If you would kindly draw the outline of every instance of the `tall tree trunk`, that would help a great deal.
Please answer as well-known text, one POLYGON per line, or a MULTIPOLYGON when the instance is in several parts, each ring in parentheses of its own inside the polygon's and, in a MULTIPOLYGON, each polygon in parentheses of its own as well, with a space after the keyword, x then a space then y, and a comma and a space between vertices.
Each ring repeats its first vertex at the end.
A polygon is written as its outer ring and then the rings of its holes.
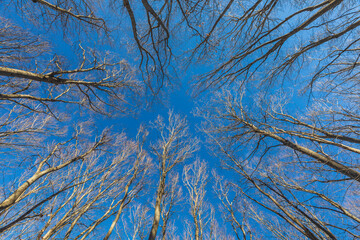
POLYGON ((160 183, 158 188, 156 200, 154 217, 152 227, 149 236, 148 240, 155 240, 159 225, 161 213, 161 201, 163 197, 164 194, 165 184, 166 175, 163 173, 161 177, 160 183))

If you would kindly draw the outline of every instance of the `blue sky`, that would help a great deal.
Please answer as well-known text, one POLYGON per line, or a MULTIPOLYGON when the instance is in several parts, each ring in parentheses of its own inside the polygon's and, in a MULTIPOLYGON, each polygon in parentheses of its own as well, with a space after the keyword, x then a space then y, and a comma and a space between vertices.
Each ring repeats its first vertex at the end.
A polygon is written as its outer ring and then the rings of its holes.
MULTIPOLYGON (((163 96, 148 105, 145 100, 141 100, 142 104, 135 113, 130 115, 109 117, 95 114, 89 114, 85 111, 76 112, 76 108, 71 108, 73 111, 71 119, 60 124, 63 127, 71 127, 78 122, 92 120, 94 134, 100 134, 106 128, 111 128, 113 133, 120 133, 125 132, 129 138, 135 138, 141 124, 149 127, 149 123, 155 121, 158 115, 166 117, 171 110, 187 119, 192 137, 197 136, 202 142, 200 150, 196 153, 192 159, 188 159, 184 164, 188 164, 192 162, 197 158, 204 160, 208 163, 208 174, 211 179, 211 170, 220 166, 219 162, 211 153, 205 143, 205 137, 199 130, 202 118, 193 114, 197 104, 195 99, 190 95, 193 93, 192 85, 194 80, 194 76, 206 71, 208 67, 195 64, 186 69, 178 70, 174 75, 178 75, 172 79, 175 87, 165 90, 163 96)), ((44 57, 45 60, 53 57, 53 54, 64 56, 71 67, 77 67, 77 54, 74 50, 78 44, 85 48, 93 48, 98 49, 104 52, 110 50, 116 53, 120 59, 125 59, 131 64, 136 64, 133 56, 137 54, 137 50, 129 54, 126 44, 122 45, 121 40, 125 40, 121 32, 115 33, 114 39, 120 39, 120 43, 116 42, 109 43, 97 37, 96 33, 88 35, 91 38, 78 40, 75 33, 67 33, 65 37, 61 31, 48 29, 41 26, 41 20, 38 27, 28 23, 26 17, 21 16, 22 12, 14 12, 12 7, 7 10, 2 12, 3 16, 22 28, 27 31, 50 43, 52 53, 44 57)), ((190 221, 189 206, 177 208, 174 216, 179 232, 183 231, 184 220, 187 219, 190 221)), ((213 192, 211 184, 208 187, 207 199, 209 203, 216 204, 215 196, 213 192)), ((142 201, 146 206, 151 207, 154 198, 144 197, 142 201)), ((148 189, 147 196, 153 196, 157 186, 153 185, 152 189, 148 189)), ((182 165, 173 170, 179 173, 181 183, 182 165)), ((11 176, 4 174, 11 178, 3 180, 7 183, 10 179, 15 179, 17 174, 11 176)), ((153 134, 150 134, 148 144, 154 141, 153 134)), ((60 106, 60 110, 66 110, 66 106, 60 106)), ((156 184, 157 177, 155 173, 153 181, 156 184)), ((191 48, 190 43, 186 48, 191 48)), ((187 190, 183 188, 184 194, 187 190)), ((57 138, 50 139, 50 142, 57 138)), ((21 175, 22 171, 17 173, 21 175)), ((142 78, 139 74, 137 77, 142 78)))
MULTIPOLYGON (((215 169, 219 174, 241 185, 245 182, 239 176, 221 167, 221 158, 213 154, 216 148, 208 144, 206 136, 200 129, 204 118, 201 114, 195 114, 197 107, 214 107, 213 102, 218 89, 208 89, 195 97, 194 84, 200 75, 215 69, 222 61, 230 59, 232 54, 241 46, 244 39, 227 39, 215 46, 211 54, 207 55, 205 59, 198 59, 185 67, 180 64, 187 61, 189 56, 187 52, 193 49, 201 38, 192 36, 190 31, 181 32, 176 39, 170 39, 170 45, 173 49, 174 58, 168 70, 170 84, 165 84, 160 95, 159 94, 154 102, 152 96, 135 96, 134 102, 140 103, 135 114, 125 115, 117 115, 115 111, 112 116, 101 115, 75 107, 70 107, 59 105, 60 111, 66 112, 70 118, 58 123, 61 128, 72 127, 80 122, 91 120, 92 124, 93 135, 99 135, 105 128, 110 128, 114 134, 125 133, 131 139, 135 138, 140 125, 149 126, 159 115, 166 118, 169 111, 173 111, 187 119, 191 135, 200 139, 201 146, 192 159, 187 160, 186 164, 191 163, 197 156, 208 163, 208 173, 211 179, 211 170, 215 169)), ((243 91, 245 92, 243 103, 245 107, 253 116, 253 120, 261 124, 265 116, 264 109, 280 99, 288 104, 283 106, 287 113, 306 118, 306 113, 314 109, 313 103, 319 103, 318 99, 324 96, 324 92, 304 90, 314 71, 319 68, 315 62, 326 54, 320 49, 316 49, 311 56, 304 55, 304 64, 294 65, 286 76, 282 73, 275 76, 275 81, 271 84, 259 84, 262 80, 267 78, 268 69, 277 65, 287 53, 292 53, 316 36, 316 30, 310 30, 304 34, 300 33, 290 38, 283 46, 278 57, 271 55, 267 61, 244 85, 240 92, 238 84, 244 80, 244 75, 239 75, 235 80, 234 84, 223 84, 222 89, 228 88, 233 96, 243 91)), ((70 24, 68 30, 62 32, 61 25, 55 21, 49 26, 40 16, 35 23, 28 20, 38 12, 14 10, 10 2, 6 1, 1 8, 1 16, 8 19, 28 32, 50 43, 51 49, 50 54, 45 54, 38 61, 46 62, 55 55, 64 56, 70 68, 78 67, 79 44, 86 49, 96 49, 103 53, 110 52, 114 54, 118 60, 124 59, 137 71, 135 77, 139 80, 143 80, 138 67, 140 59, 138 50, 133 43, 130 22, 124 9, 118 12, 104 9, 99 10, 98 14, 104 14, 114 28, 110 39, 96 32, 92 28, 76 29, 70 24), (120 23, 114 21, 115 17, 120 23), (85 35, 83 30, 88 31, 85 35)), ((294 152, 276 148, 267 155, 265 166, 274 164, 279 159, 279 164, 295 157, 294 152)), ((179 232, 183 232, 183 220, 190 218, 188 203, 178 207, 177 221, 179 232)), ((139 201, 152 209, 154 198, 146 198, 155 194, 158 175, 154 174, 152 179, 154 183, 151 188, 139 201)), ((248 155, 254 147, 255 141, 250 141, 249 145, 240 146, 235 152, 240 159, 248 155)), ((207 200, 218 210, 218 202, 212 188, 214 184, 212 179, 207 187, 207 200)), ((240 63, 245 65, 267 51, 272 46, 268 46, 256 51, 240 63)), ((278 18, 285 18, 289 12, 294 11, 298 6, 293 8, 285 5, 279 12, 278 18)), ((14 170, 8 179, 1 179, 3 183, 15 179, 17 175, 21 175, 20 170, 14 170)), ((146 19, 141 18, 142 11, 138 9, 134 12, 140 24, 146 23, 146 19)), ((147 146, 156 140, 151 128, 147 146)), ((294 20, 294 25, 306 15, 313 14, 309 12, 301 15, 294 20)), ((27 9, 35 2, 24 2, 21 6, 27 9)), ((336 156, 342 152, 330 148, 329 153, 336 156)), ((46 141, 50 142, 60 139, 55 136, 50 136, 46 141)), ((206 32, 206 23, 199 25, 200 31, 206 32)), ((339 101, 340 106, 345 105, 340 98, 335 97, 330 100, 339 101)), ((227 28, 217 30, 219 35, 224 31, 231 29, 230 24, 227 28)), ((173 170, 181 175, 182 165, 173 170)), ((267 144, 272 145, 276 144, 276 140, 267 140, 267 144)), ((290 25, 280 30, 287 32, 290 25)), ((248 185, 244 184, 246 190, 252 191, 248 185)), ((230 226, 224 224, 225 228, 230 232, 230 226)), ((299 140, 300 143, 309 144, 310 142, 299 140)), ((261 154, 257 154, 253 159, 257 160, 261 154)), ((246 25, 251 33, 252 26, 246 25)), ((221 225, 224 221, 217 217, 221 225)), ((250 68, 251 73, 257 66, 250 68)), ((136 2, 131 2, 136 9, 136 2)), ((302 175, 296 171, 295 176, 302 175)), ((250 167, 257 163, 249 163, 250 167)), ((70 129, 68 135, 73 134, 70 129)), ((2 108, 2 113, 7 112, 2 108)), ((9 154, 4 157, 9 159, 9 154)), ((276 122, 270 119, 270 123, 276 122)))

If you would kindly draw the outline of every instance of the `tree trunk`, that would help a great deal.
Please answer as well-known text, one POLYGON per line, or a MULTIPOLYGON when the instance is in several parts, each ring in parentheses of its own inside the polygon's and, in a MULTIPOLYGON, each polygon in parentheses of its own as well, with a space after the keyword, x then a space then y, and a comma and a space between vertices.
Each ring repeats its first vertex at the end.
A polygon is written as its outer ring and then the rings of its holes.
POLYGON ((159 225, 161 213, 161 201, 163 197, 164 194, 165 184, 166 175, 163 174, 161 177, 160 183, 158 188, 156 200, 154 217, 152 227, 149 236, 148 240, 155 240, 159 225))

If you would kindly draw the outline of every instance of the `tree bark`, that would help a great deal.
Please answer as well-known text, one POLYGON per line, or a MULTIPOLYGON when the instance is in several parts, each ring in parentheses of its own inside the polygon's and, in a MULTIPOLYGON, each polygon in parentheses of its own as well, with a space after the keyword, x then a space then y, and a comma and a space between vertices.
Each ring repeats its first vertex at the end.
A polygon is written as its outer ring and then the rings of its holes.
POLYGON ((162 174, 160 182, 157 193, 156 201, 155 206, 155 210, 153 222, 151 230, 149 236, 148 240, 155 240, 157 233, 159 225, 161 213, 161 201, 163 197, 165 188, 165 183, 166 175, 164 174, 162 174))

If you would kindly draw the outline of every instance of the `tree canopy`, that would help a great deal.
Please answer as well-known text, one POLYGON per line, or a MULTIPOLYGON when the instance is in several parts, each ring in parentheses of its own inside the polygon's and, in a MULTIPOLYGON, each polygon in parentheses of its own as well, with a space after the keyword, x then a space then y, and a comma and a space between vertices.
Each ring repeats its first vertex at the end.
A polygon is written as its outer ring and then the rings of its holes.
POLYGON ((169 0, 147 1, 118 0, 108 1, 71 0, 6 0, 1 3, 0 28, 0 149, 1 156, 0 237, 6 239, 255 239, 360 239, 359 183, 360 179, 360 81, 358 72, 360 48, 359 38, 360 8, 355 0, 302 1, 262 0, 169 0))

